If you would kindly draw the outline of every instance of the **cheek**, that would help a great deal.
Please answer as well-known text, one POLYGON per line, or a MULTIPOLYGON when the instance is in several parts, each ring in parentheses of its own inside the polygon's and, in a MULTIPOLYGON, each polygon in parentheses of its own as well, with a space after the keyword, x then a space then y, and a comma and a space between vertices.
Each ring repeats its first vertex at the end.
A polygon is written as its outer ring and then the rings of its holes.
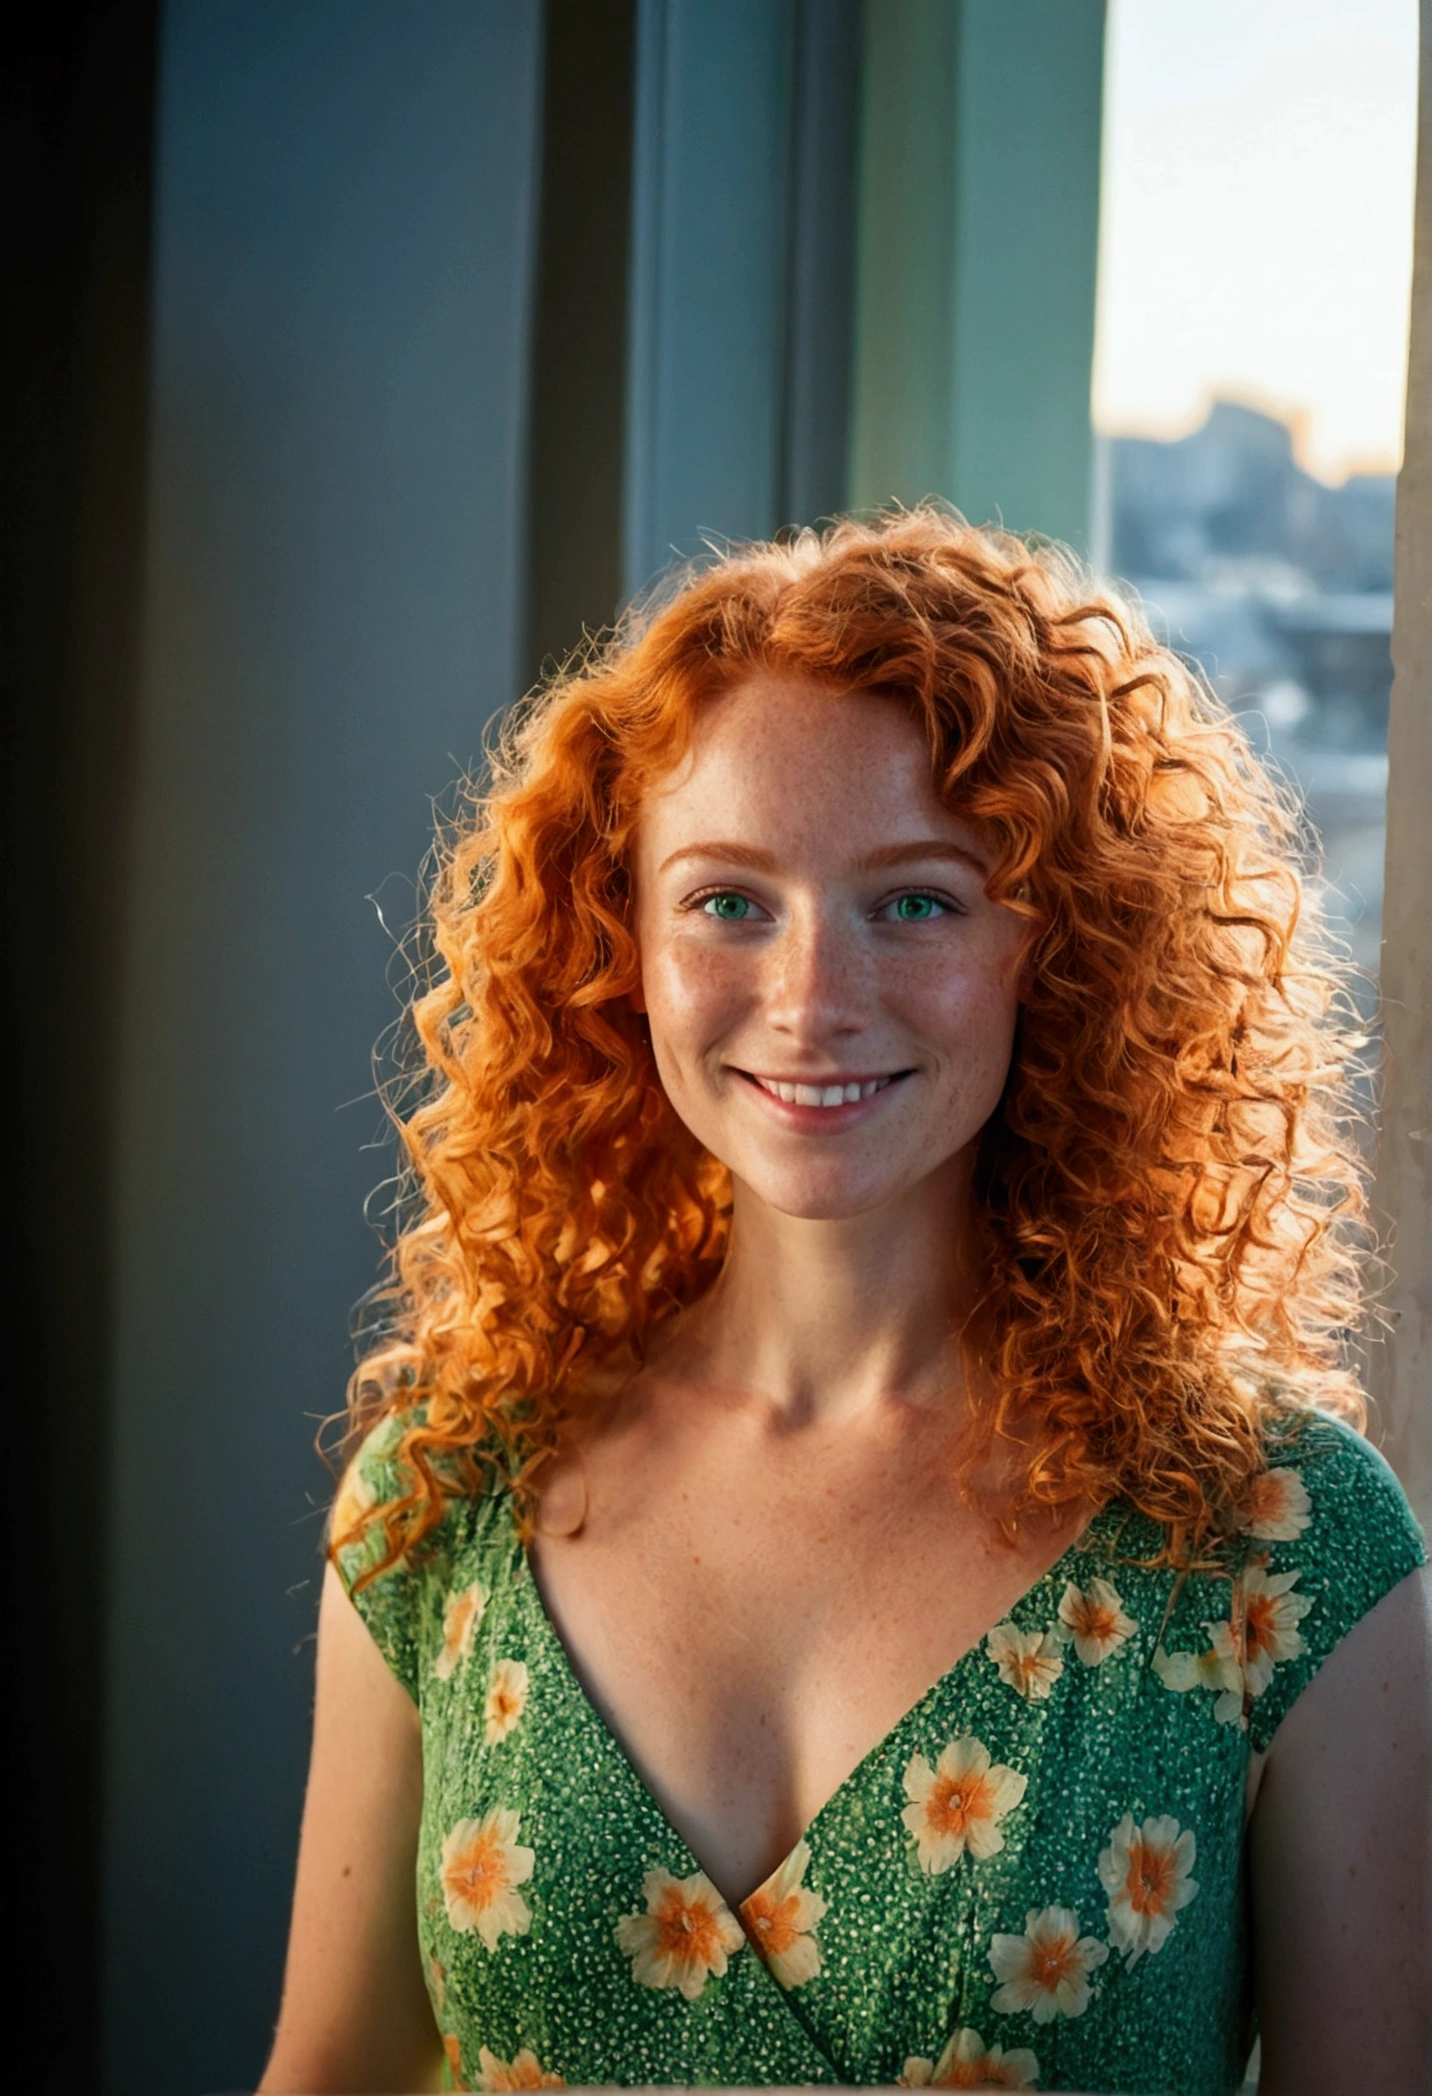
POLYGON ((654 1048, 678 1055, 697 1053, 728 1024, 741 1003, 743 971, 732 957, 697 939, 675 938, 655 942, 643 955, 643 992, 654 1048))
POLYGON ((913 985, 907 1009, 912 1024, 930 1043, 948 1054, 952 1073, 992 1075, 1001 1085, 1010 1060, 1017 1025, 1018 1001, 1013 971, 997 966, 913 985))

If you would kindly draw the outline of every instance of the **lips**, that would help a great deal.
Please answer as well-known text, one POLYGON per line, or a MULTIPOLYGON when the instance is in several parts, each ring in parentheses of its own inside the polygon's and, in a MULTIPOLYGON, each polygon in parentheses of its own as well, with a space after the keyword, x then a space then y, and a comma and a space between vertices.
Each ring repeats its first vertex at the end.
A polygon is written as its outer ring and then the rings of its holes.
POLYGON ((834 1080, 825 1083, 789 1082, 745 1073, 762 1090, 788 1104, 829 1109, 860 1102, 889 1087, 898 1073, 866 1079, 834 1080))

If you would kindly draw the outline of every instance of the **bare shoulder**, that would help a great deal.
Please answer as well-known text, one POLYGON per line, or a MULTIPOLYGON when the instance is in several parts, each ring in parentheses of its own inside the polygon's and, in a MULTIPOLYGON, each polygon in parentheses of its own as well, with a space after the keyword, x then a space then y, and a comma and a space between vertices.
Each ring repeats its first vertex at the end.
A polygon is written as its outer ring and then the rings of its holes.
POLYGON ((1432 2076, 1432 1893, 1432 1595, 1425 1566, 1408 1572, 1350 1627, 1299 1695, 1272 1738, 1250 1827, 1250 1859, 1259 2019, 1265 2048, 1261 2089, 1269 2096, 1317 2096, 1368 2085, 1398 2091, 1424 2088, 1432 2076))
POLYGON ((272 2054, 260 2088, 264 2092, 351 2090, 357 2088, 436 2088, 440 2066, 439 2040, 418 1961, 414 1880, 422 1791, 420 1724, 415 1705, 331 1568, 326 1573, 320 1617, 314 1735, 282 2005, 272 2054))

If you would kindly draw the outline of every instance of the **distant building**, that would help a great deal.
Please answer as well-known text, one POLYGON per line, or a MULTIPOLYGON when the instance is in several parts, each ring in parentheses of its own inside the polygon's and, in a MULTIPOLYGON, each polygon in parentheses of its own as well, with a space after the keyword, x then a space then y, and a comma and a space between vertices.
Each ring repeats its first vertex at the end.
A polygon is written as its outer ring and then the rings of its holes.
POLYGON ((1395 476, 1355 474, 1339 487, 1326 487, 1296 464, 1291 430, 1275 418, 1232 402, 1217 401, 1200 429, 1174 443, 1122 437, 1101 439, 1110 569, 1135 587, 1165 638, 1199 663, 1216 690, 1244 719, 1250 739, 1298 787, 1323 847, 1332 903, 1361 966, 1376 971, 1380 931, 1387 720, 1390 693, 1395 476))
POLYGON ((1328 487, 1305 472, 1294 460, 1291 430, 1273 417, 1231 402, 1217 401, 1200 430, 1176 442, 1114 437, 1112 444, 1112 564, 1119 574, 1201 581, 1210 562, 1249 561, 1282 563, 1315 588, 1340 592, 1386 592, 1392 589, 1394 475, 1353 475, 1341 487, 1328 487))
POLYGON ((1384 744, 1391 679, 1391 627, 1395 476, 1355 474, 1339 487, 1326 487, 1296 464, 1290 428, 1272 416, 1229 401, 1217 401, 1200 429, 1174 442, 1122 437, 1107 439, 1111 567, 1165 615, 1173 642, 1196 656, 1231 705, 1253 704, 1275 692, 1270 727, 1295 732, 1297 742, 1331 748, 1368 748, 1384 744))

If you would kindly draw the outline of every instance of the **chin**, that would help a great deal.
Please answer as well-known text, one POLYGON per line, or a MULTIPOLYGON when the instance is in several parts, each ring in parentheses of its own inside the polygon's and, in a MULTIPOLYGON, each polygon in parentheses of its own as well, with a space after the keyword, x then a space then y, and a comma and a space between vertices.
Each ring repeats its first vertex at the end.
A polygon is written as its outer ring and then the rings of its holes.
POLYGON ((748 1175, 739 1174, 749 1195, 768 1209, 795 1220, 841 1222, 877 1210, 909 1189, 907 1181, 882 1175, 879 1179, 806 1173, 796 1176, 757 1173, 748 1175))

